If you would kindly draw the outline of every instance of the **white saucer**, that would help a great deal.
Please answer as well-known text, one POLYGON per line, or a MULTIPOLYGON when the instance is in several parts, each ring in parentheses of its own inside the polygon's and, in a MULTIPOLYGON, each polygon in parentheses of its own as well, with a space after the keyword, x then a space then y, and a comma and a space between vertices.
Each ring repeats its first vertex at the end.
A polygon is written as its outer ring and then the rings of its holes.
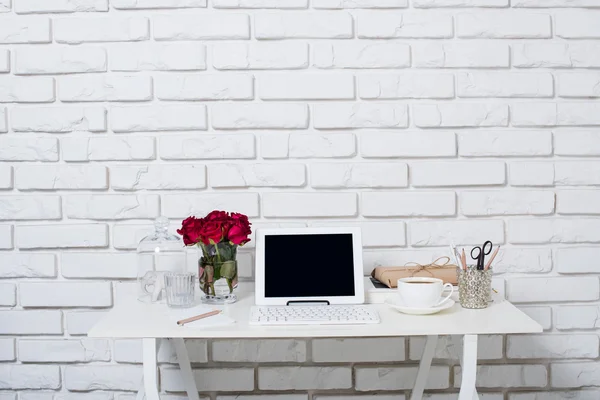
POLYGON ((434 314, 447 309, 451 308, 456 302, 450 298, 438 306, 429 308, 422 308, 408 307, 404 305, 398 297, 394 296, 389 296, 391 297, 386 298, 385 303, 392 308, 398 311, 406 314, 417 315, 427 315, 434 314))

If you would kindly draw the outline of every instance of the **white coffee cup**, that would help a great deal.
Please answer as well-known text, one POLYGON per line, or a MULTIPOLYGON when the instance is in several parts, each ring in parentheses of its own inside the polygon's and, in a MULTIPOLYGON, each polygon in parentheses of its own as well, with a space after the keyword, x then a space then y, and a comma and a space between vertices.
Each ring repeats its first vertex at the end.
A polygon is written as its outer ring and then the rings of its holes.
POLYGON ((423 277, 410 277, 398 279, 397 286, 398 294, 403 304, 408 307, 421 308, 432 308, 440 305, 450 298, 453 293, 454 287, 449 283, 444 284, 442 279, 423 277), (443 291, 446 286, 450 289, 450 293, 446 297, 441 298, 443 291))

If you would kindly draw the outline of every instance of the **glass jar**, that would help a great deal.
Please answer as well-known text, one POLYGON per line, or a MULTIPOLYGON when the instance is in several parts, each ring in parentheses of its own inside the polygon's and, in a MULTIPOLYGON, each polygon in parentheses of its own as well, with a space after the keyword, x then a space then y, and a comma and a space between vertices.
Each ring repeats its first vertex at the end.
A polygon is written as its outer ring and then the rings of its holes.
POLYGON ((187 272, 187 254, 182 239, 178 236, 168 232, 169 220, 165 217, 158 217, 154 223, 155 231, 151 234, 143 238, 139 243, 137 250, 137 263, 138 271, 137 276, 138 296, 138 300, 145 302, 156 302, 164 300, 164 276, 166 272, 187 272))

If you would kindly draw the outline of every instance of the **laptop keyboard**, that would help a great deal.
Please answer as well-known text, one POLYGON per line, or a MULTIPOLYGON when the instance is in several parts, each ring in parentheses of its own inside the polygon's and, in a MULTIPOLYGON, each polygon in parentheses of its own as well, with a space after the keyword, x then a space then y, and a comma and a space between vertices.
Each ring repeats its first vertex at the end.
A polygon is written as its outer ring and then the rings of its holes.
POLYGON ((361 305, 351 305, 347 306, 337 305, 320 305, 316 306, 255 306, 251 308, 250 325, 304 325, 357 324, 375 324, 380 322, 379 315, 372 307, 361 305))

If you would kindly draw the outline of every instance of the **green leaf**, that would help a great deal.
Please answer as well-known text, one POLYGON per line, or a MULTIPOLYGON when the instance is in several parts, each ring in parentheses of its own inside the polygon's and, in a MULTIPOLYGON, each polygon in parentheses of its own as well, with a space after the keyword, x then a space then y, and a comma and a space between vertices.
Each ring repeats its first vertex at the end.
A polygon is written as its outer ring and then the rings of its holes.
POLYGON ((233 279, 237 274, 237 262, 235 261, 227 261, 222 264, 220 268, 220 276, 221 276, 228 279, 233 279))

